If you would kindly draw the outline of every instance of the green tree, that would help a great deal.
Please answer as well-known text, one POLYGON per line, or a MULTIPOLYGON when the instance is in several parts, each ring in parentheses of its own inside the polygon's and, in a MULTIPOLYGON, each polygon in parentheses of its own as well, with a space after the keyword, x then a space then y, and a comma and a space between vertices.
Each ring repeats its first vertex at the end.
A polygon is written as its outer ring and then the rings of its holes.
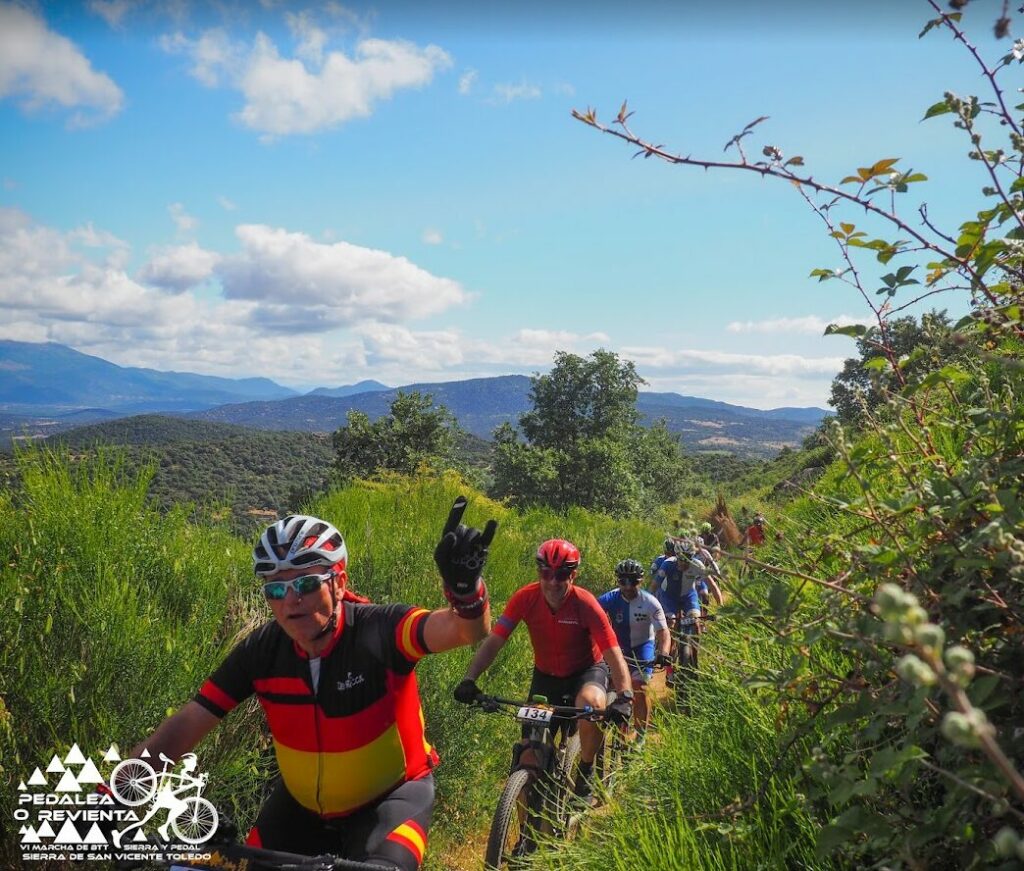
POLYGON ((649 429, 640 426, 636 405, 638 385, 643 383, 633 364, 606 350, 595 351, 588 359, 560 351, 549 374, 534 377, 530 397, 534 407, 519 418, 525 441, 509 423, 495 430, 495 461, 493 493, 518 505, 547 505, 561 511, 578 505, 618 515, 633 514, 650 505, 677 500, 687 472, 678 440, 661 421, 649 429))
POLYGON ((372 422, 364 412, 349 411, 346 424, 334 433, 332 439, 336 455, 335 468, 340 478, 347 481, 353 478, 371 478, 385 472, 412 475, 424 464, 440 468, 453 467, 456 442, 461 432, 454 417, 445 406, 434 407, 431 394, 407 393, 399 391, 392 403, 388 414, 372 422))
POLYGON ((892 375, 869 364, 872 360, 883 364, 890 349, 902 363, 901 373, 909 381, 918 381, 929 372, 938 370, 956 357, 963 357, 963 338, 955 338, 951 322, 944 311, 933 311, 922 316, 920 322, 912 316, 889 319, 885 324, 885 335, 877 325, 867 329, 857 340, 858 357, 845 359, 843 368, 833 381, 829 402, 836 410, 838 419, 845 425, 856 426, 863 421, 864 410, 873 411, 885 403, 887 389, 891 387, 892 375))

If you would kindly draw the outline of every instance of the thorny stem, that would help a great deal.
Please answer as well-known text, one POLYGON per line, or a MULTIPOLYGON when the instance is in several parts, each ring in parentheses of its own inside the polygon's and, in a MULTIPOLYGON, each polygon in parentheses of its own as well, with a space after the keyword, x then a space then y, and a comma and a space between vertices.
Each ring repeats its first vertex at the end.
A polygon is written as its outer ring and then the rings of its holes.
POLYGON ((949 16, 934 0, 928 0, 929 4, 940 16, 944 25, 950 29, 955 39, 961 42, 971 54, 981 68, 983 73, 988 79, 999 103, 1002 116, 1015 132, 1020 134, 1021 130, 1015 122, 1003 99, 1003 93, 996 81, 995 72, 990 69, 981 57, 976 47, 968 40, 963 32, 949 16))
MULTIPOLYGON (((940 246, 909 225, 897 215, 890 213, 857 194, 852 194, 814 180, 811 176, 801 177, 783 167, 762 162, 757 163, 707 160, 667 152, 661 147, 642 140, 631 131, 624 121, 617 121, 623 130, 616 130, 598 122, 592 111, 584 113, 572 109, 572 115, 578 120, 602 132, 623 140, 637 147, 647 156, 655 156, 671 164, 696 166, 706 169, 730 169, 758 173, 761 177, 769 176, 789 181, 799 187, 806 187, 823 194, 828 194, 861 207, 866 211, 879 216, 913 238, 925 248, 934 252, 957 266, 970 276, 974 285, 993 307, 999 308, 999 300, 967 258, 962 258, 940 246)), ((1016 335, 1024 335, 1024 328, 1016 324, 1011 327, 1016 335)))

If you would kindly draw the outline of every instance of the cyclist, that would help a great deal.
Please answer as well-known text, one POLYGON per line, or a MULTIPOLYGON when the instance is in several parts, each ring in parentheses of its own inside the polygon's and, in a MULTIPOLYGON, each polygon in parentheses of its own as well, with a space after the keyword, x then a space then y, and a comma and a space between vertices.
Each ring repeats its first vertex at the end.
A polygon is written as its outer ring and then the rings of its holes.
MULTIPOLYGON (((596 709, 605 708, 609 677, 618 697, 608 707, 611 718, 623 724, 629 721, 633 699, 629 672, 614 633, 603 610, 590 592, 574 584, 582 557, 576 546, 565 539, 551 539, 541 544, 536 555, 539 579, 515 591, 490 634, 478 649, 454 695, 458 701, 470 704, 482 695, 475 681, 486 671, 519 623, 526 622, 534 652, 534 667, 529 696, 540 695, 555 703, 566 697, 575 698, 575 706, 589 705, 596 709)), ((580 764, 573 792, 585 799, 590 797, 592 765, 602 742, 602 732, 597 724, 584 720, 579 723, 580 764)), ((513 751, 513 767, 536 767, 533 751, 526 746, 525 735, 513 751)))
POLYGON ((750 546, 759 547, 764 544, 765 538, 765 530, 764 532, 765 519, 763 515, 758 512, 754 516, 752 521, 745 531, 742 544, 750 546))
POLYGON ((710 522, 705 521, 701 524, 699 538, 701 543, 704 548, 713 553, 721 550, 720 540, 719 536, 715 533, 710 522))
MULTIPOLYGON (((720 606, 723 602, 723 597, 713 571, 698 557, 696 545, 689 539, 680 539, 675 544, 675 555, 663 562, 658 578, 652 579, 651 590, 656 594, 664 609, 670 630, 675 628, 683 619, 701 616, 702 593, 712 595, 720 606)), ((699 620, 690 625, 700 632, 699 620)), ((672 675, 667 675, 666 680, 670 684, 672 675)))
POLYGON ((646 685, 653 671, 652 664, 667 665, 670 661, 670 635, 662 606, 652 594, 639 588, 645 571, 636 559, 623 559, 615 568, 617 588, 598 597, 598 602, 607 613, 621 649, 627 651, 626 660, 630 667, 634 698, 634 724, 639 737, 643 738, 650 723, 650 712, 646 694, 646 685))
POLYGON ((255 693, 266 714, 280 773, 246 841, 254 846, 310 855, 329 853, 352 860, 376 862, 387 868, 415 871, 422 862, 434 801, 433 770, 439 757, 427 741, 414 669, 421 657, 476 642, 488 632, 490 616, 487 592, 482 573, 497 523, 489 520, 483 532, 459 523, 467 500, 457 498, 434 554, 449 607, 432 611, 404 604, 373 605, 347 590, 348 551, 340 533, 330 522, 311 516, 291 515, 268 526, 255 546, 252 559, 274 618, 241 640, 201 688, 193 700, 165 720, 132 753, 182 757, 247 697, 255 693))
POLYGON ((651 564, 651 578, 653 583, 654 579, 659 577, 659 572, 664 561, 675 555, 675 539, 668 535, 663 542, 663 553, 655 557, 651 564))

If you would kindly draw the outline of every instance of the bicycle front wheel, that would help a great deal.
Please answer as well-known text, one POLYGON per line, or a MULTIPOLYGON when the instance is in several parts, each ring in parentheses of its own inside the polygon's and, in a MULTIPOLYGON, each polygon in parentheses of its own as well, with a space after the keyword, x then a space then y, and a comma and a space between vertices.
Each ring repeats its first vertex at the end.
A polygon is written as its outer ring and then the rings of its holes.
POLYGON ((514 867, 517 859, 533 851, 536 845, 530 806, 535 780, 531 772, 524 769, 513 771, 507 780, 496 809, 489 836, 485 858, 485 867, 489 869, 505 869, 514 867))
POLYGON ((687 635, 679 642, 678 653, 678 667, 676 677, 676 701, 678 712, 683 713, 688 713, 687 698, 688 684, 697 679, 697 636, 687 635))

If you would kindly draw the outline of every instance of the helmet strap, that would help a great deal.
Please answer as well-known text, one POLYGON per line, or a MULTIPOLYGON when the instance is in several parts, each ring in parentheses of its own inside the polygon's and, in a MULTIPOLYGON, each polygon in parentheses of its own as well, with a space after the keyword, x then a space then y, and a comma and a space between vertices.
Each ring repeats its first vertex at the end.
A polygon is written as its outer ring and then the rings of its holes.
POLYGON ((330 618, 321 630, 314 637, 314 641, 326 635, 333 632, 337 624, 338 610, 339 601, 335 589, 335 580, 339 574, 332 569, 333 578, 330 587, 330 591, 332 603, 332 609, 330 618))

